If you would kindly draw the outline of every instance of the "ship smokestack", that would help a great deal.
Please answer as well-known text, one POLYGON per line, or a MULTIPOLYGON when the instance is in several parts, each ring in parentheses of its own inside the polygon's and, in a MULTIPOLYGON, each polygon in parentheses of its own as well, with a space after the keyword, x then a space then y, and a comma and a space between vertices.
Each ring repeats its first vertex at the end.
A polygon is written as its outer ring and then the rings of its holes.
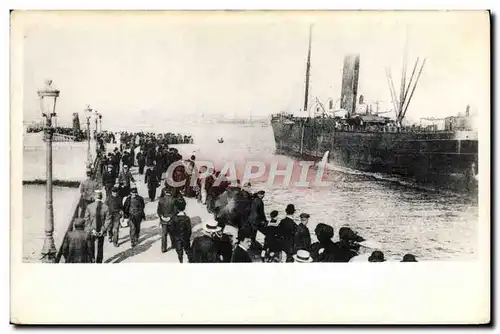
POLYGON ((344 56, 344 61, 342 81, 341 102, 341 108, 346 110, 349 116, 353 115, 356 109, 357 96, 360 58, 359 54, 352 54, 344 56))

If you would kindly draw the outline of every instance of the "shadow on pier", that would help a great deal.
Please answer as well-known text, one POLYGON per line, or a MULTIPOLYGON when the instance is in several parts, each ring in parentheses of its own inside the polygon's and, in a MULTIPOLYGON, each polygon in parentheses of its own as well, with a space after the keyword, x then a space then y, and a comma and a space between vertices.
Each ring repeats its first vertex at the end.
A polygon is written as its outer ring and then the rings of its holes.
MULTIPOLYGON (((147 227, 141 229, 141 231, 137 246, 133 248, 129 248, 114 255, 104 261, 104 263, 119 263, 137 255, 150 251, 154 243, 161 242, 161 227, 157 224, 147 227)), ((197 236, 201 235, 201 225, 202 221, 199 216, 191 217, 191 224, 193 232, 192 234, 191 241, 197 236)), ((128 234, 119 239, 118 248, 130 241, 130 235, 128 234)), ((147 215, 147 220, 143 223, 153 223, 156 217, 152 218, 150 217, 154 215, 147 215)), ((111 243, 107 243, 106 247, 114 247, 111 243)), ((169 251, 172 249, 172 245, 166 249, 169 251)), ((170 237, 168 237, 168 244, 170 244, 170 237)), ((123 231, 122 233, 127 233, 128 229, 127 232, 123 231)))

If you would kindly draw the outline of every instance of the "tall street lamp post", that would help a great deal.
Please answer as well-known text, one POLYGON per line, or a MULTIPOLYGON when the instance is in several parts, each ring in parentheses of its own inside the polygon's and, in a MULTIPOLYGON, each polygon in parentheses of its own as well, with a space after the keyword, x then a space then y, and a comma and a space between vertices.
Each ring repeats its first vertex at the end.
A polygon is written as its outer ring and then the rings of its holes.
POLYGON ((100 114, 98 111, 99 110, 94 109, 95 115, 95 139, 97 139, 97 135, 99 131, 98 130, 98 118, 100 114))
POLYGON ((38 95, 40 100, 40 106, 42 115, 45 119, 44 130, 44 139, 46 143, 46 205, 45 228, 45 237, 42 252, 42 262, 49 263, 53 263, 56 256, 56 250, 53 237, 54 227, 53 202, 52 173, 52 143, 54 128, 52 124, 52 119, 57 116, 55 112, 57 97, 58 99, 60 91, 52 87, 52 80, 47 80, 43 89, 38 91, 38 95))
POLYGON ((88 105, 87 105, 85 110, 84 110, 88 115, 89 116, 86 116, 87 123, 86 121, 87 127, 87 140, 88 144, 87 151, 87 168, 91 168, 92 163, 92 159, 90 145, 90 138, 91 134, 90 129, 90 119, 92 115, 92 108, 88 105))
POLYGON ((96 148, 96 154, 98 154, 99 150, 99 142, 98 138, 100 133, 99 130, 98 126, 98 122, 100 115, 100 113, 95 109, 94 108, 95 114, 95 134, 94 136, 96 148))

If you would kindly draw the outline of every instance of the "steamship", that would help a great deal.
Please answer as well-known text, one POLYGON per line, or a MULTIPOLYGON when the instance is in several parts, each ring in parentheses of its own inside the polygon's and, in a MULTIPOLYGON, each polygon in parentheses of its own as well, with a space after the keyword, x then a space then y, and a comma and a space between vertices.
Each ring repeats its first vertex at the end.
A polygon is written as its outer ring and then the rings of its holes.
POLYGON ((333 99, 329 100, 328 112, 317 98, 314 107, 314 115, 308 115, 308 97, 311 57, 311 31, 310 29, 306 71, 304 109, 297 115, 282 113, 271 115, 271 121, 277 153, 319 161, 328 151, 328 162, 335 165, 372 173, 394 175, 417 184, 431 184, 441 188, 470 191, 477 191, 478 151, 478 134, 471 127, 468 105, 464 117, 446 117, 444 129, 438 129, 434 126, 404 126, 403 121, 426 61, 420 63, 418 58, 414 65, 411 77, 406 84, 406 55, 403 65, 403 71, 400 94, 398 98, 390 72, 387 68, 386 74, 396 116, 395 120, 365 107, 362 94, 358 97, 358 80, 360 69, 360 54, 346 55, 344 59, 340 105, 340 110, 333 110, 333 99))

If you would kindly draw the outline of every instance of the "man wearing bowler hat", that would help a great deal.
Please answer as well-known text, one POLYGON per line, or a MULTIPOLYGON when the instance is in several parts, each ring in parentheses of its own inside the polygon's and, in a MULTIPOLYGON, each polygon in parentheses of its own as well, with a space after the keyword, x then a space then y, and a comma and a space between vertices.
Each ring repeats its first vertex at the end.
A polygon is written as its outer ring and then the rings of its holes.
POLYGON ((368 259, 369 262, 384 262, 386 261, 384 256, 383 252, 379 251, 373 251, 369 258, 368 259))
POLYGON ((285 210, 286 217, 280 221, 280 225, 282 238, 282 243, 283 251, 287 254, 287 258, 291 259, 293 254, 295 254, 294 241, 295 233, 297 229, 297 225, 294 220, 295 208, 294 204, 288 204, 285 210))
POLYGON ((137 189, 135 186, 131 188, 131 192, 129 196, 125 199, 124 206, 124 218, 129 219, 130 234, 131 246, 134 247, 137 245, 140 232, 140 227, 141 223, 145 218, 145 211, 144 213, 145 204, 144 200, 140 195, 139 197, 137 189))
POLYGON ((177 199, 174 202, 174 206, 176 207, 178 212, 172 217, 172 221, 171 232, 173 244, 178 255, 179 262, 183 264, 183 254, 185 251, 189 261, 191 258, 190 239, 192 231, 190 218, 186 215, 184 211, 186 207, 185 201, 177 199))
POLYGON ((412 254, 405 254, 403 257, 402 261, 400 262, 419 262, 415 259, 417 258, 412 254))

